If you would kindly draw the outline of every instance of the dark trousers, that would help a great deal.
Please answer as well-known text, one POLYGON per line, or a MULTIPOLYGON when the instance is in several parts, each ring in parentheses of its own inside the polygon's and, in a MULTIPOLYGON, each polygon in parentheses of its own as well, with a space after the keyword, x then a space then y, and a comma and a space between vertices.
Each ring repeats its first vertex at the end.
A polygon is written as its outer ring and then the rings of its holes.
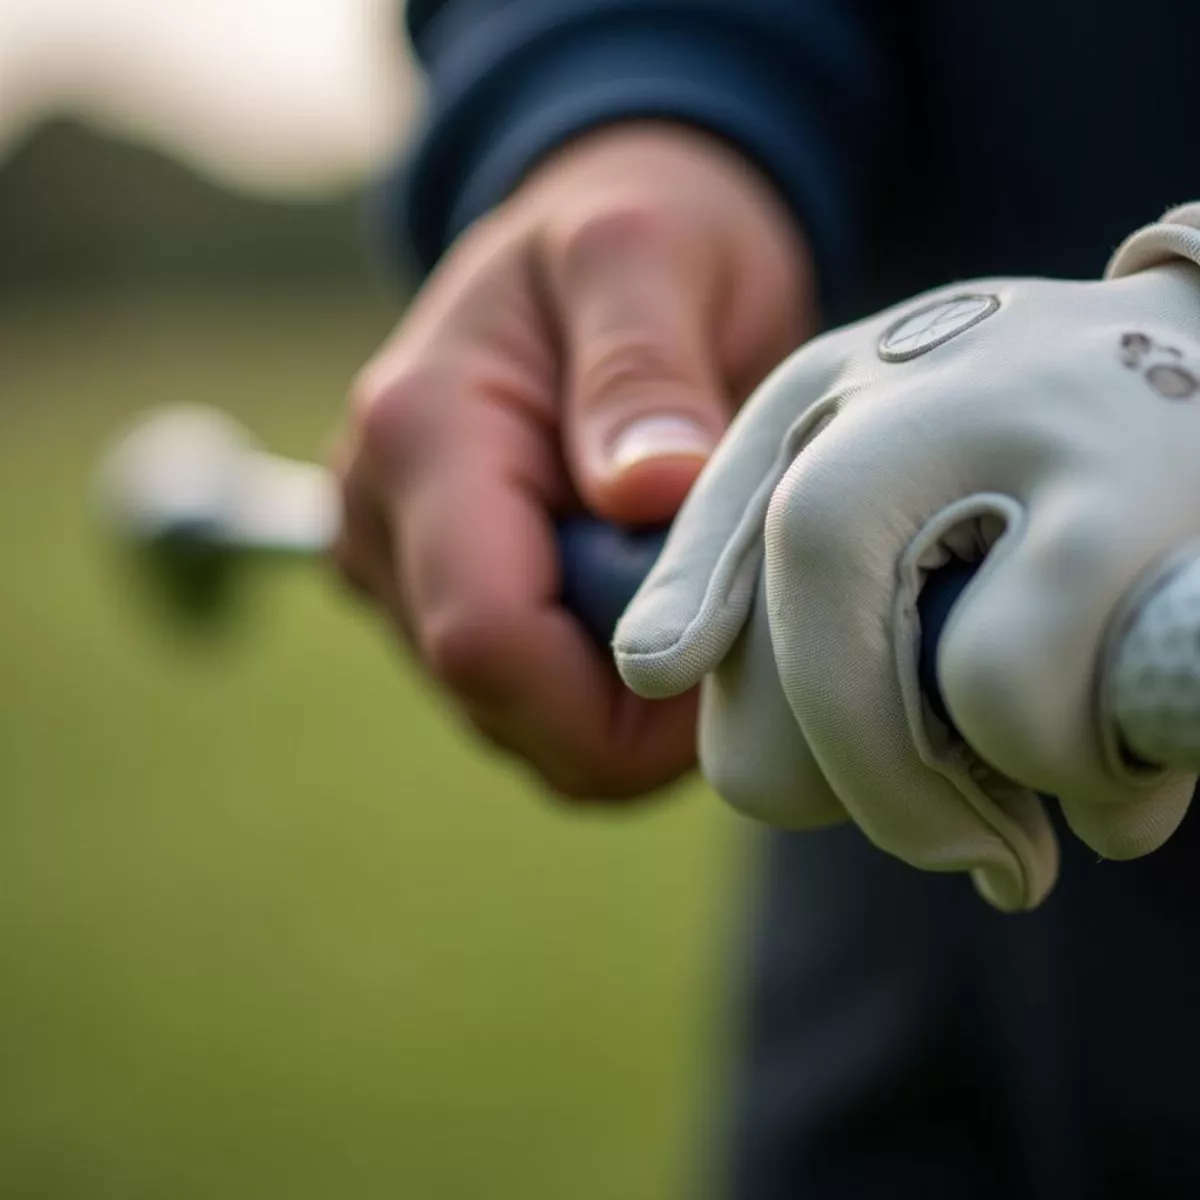
POLYGON ((744 1051, 735 1085, 731 1158, 719 1172, 718 1194, 738 1200, 906 1200, 911 1197, 968 1197, 972 1200, 1138 1200, 1200 1196, 1200 815, 1194 811, 1166 848, 1136 863, 1101 862, 1060 827, 1062 874, 1049 900, 1037 913, 1005 916, 988 909, 963 878, 923 874, 881 855, 850 826, 806 835, 772 835, 769 840, 742 1010, 744 1051))

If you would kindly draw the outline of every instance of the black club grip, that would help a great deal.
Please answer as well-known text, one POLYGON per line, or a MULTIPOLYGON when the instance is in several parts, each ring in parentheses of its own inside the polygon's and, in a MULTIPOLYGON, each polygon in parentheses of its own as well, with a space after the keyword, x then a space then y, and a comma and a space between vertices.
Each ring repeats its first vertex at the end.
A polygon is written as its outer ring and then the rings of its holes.
MULTIPOLYGON (((666 535, 664 530, 641 531, 625 530, 594 518, 580 517, 561 522, 558 533, 562 573, 562 598, 565 607, 575 614, 600 646, 608 646, 620 616, 661 552, 666 535)), ((936 670, 937 648, 942 630, 955 603, 974 573, 975 565, 955 560, 929 575, 917 603, 924 635, 920 649, 919 670, 922 689, 940 718, 951 724, 940 690, 936 670)))

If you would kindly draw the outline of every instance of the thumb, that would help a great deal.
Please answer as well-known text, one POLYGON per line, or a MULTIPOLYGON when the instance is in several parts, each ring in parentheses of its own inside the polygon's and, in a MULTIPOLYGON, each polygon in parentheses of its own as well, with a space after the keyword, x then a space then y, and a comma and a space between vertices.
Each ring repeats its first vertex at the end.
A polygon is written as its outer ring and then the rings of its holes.
POLYGON ((681 254, 677 239, 646 214, 619 212, 591 221, 564 245, 555 275, 565 341, 563 431, 564 451, 578 492, 591 512, 622 524, 654 524, 671 520, 730 422, 730 405, 723 392, 713 350, 711 270, 681 254))

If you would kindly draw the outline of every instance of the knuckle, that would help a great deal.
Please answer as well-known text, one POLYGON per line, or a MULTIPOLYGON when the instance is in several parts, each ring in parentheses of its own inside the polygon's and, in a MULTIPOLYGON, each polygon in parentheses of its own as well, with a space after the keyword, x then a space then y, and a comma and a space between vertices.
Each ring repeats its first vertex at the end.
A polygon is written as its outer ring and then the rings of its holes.
POLYGON ((605 266, 616 256, 626 258, 632 253, 651 253, 660 251, 670 244, 673 234, 673 224, 668 214, 658 205, 646 199, 632 197, 614 200, 562 222, 550 232, 551 246, 563 272, 568 278, 589 274, 598 266, 605 266))
POLYGON ((783 556, 790 561, 810 563, 814 566, 831 565, 845 557, 848 548, 846 512, 796 464, 773 493, 768 504, 764 527, 765 543, 770 557, 783 556))
POLYGON ((508 622, 504 614, 481 607, 463 607, 448 615, 429 617, 423 622, 420 637, 421 653, 432 676, 451 692, 465 698, 491 702, 504 699, 504 694, 516 681, 505 679, 504 663, 507 659, 508 622))
POLYGON ((658 387, 677 386, 681 391, 693 382, 675 356, 662 344, 634 331, 596 339, 586 347, 579 357, 577 383, 586 395, 610 397, 632 393, 642 396, 649 381, 658 387))
POLYGON ((374 368, 366 367, 352 386, 350 400, 352 416, 364 454, 368 459, 388 461, 407 456, 412 447, 424 441, 433 417, 440 409, 451 386, 447 371, 439 366, 407 367, 385 374, 374 368))
POLYGON ((939 651, 938 674, 944 700, 965 742, 991 766, 1026 786, 1039 786, 1052 780, 1059 766, 1071 756, 1070 746, 1075 745, 1079 713, 1090 709, 1080 694, 1081 705, 1075 703, 1072 665, 1056 663, 1057 686, 1046 688, 1045 663, 1056 660, 1042 637, 1014 638, 993 606, 967 602, 943 635, 939 651))
POLYGON ((874 527, 881 536, 880 544, 892 542, 895 523, 879 498, 887 489, 876 481, 881 473, 868 474, 855 459, 852 435, 848 435, 831 412, 817 418, 808 437, 773 490, 764 520, 764 537, 768 555, 783 558, 794 564, 809 564, 809 569, 843 574, 861 564, 868 548, 860 534, 874 527))
POLYGON ((958 626, 943 637, 941 648, 941 665, 942 685, 948 701, 969 713, 976 706, 979 698, 985 698, 990 709, 1013 707, 1012 700, 1020 701, 1020 666, 1012 653, 1013 647, 979 629, 969 622, 969 614, 964 612, 959 618, 958 626))

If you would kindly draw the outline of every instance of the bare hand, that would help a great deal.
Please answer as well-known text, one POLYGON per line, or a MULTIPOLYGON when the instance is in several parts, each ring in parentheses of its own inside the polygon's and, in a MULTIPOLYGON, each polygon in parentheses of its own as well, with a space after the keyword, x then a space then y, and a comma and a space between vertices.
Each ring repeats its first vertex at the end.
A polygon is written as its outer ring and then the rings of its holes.
POLYGON ((695 695, 648 703, 624 689, 611 664, 561 604, 553 521, 579 507, 621 523, 659 523, 671 519, 738 405, 766 373, 815 328, 815 300, 807 248, 794 222, 768 183, 731 148, 685 127, 641 122, 611 127, 577 140, 540 166, 506 203, 466 232, 444 258, 397 330, 356 381, 341 473, 347 522, 335 556, 343 575, 379 605, 474 726, 497 745, 527 761, 553 790, 572 797, 630 797, 662 786, 693 766, 695 754, 695 695))

